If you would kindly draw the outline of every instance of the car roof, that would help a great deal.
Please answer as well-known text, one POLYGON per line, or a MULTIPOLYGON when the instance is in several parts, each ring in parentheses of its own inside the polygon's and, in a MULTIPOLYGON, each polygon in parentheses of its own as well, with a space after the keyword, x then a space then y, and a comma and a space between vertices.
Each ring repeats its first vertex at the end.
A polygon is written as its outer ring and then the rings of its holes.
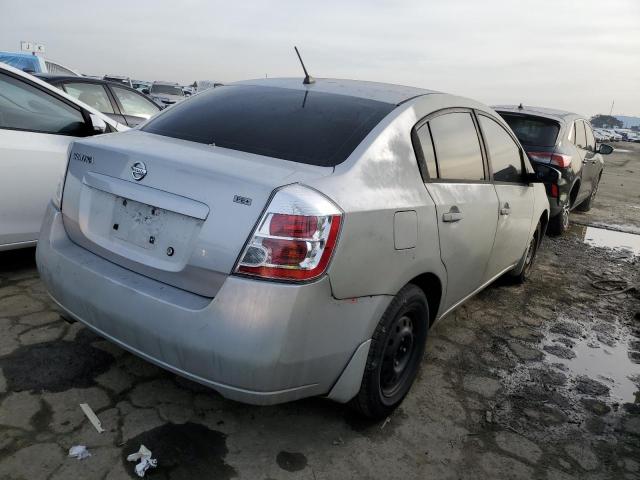
POLYGON ((250 85, 323 92, 362 98, 397 105, 419 96, 431 94, 440 93, 436 91, 413 87, 391 84, 357 80, 322 78, 316 78, 313 84, 304 84, 302 78, 268 78, 235 82, 227 85, 250 85))
POLYGON ((159 85, 179 86, 180 86, 179 84, 175 82, 159 81, 153 81, 152 84, 159 85))
POLYGON ((549 118, 564 121, 571 121, 577 118, 584 119, 585 117, 576 113, 555 109, 525 105, 519 104, 521 105, 495 105, 491 107, 495 110, 498 111, 523 114, 549 118))
POLYGON ((68 81, 79 82, 83 82, 98 84, 107 84, 125 88, 131 90, 135 90, 125 84, 116 81, 116 82, 99 78, 84 76, 79 77, 70 75, 63 75, 44 73, 35 73, 33 75, 49 83, 55 83, 68 81))

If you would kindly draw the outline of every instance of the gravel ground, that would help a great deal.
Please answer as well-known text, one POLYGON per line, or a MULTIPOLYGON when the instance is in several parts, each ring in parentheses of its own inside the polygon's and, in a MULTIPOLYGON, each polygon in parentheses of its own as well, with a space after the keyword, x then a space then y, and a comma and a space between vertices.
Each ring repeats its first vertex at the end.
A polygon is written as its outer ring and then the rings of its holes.
POLYGON ((318 398, 272 407, 253 407, 225 400, 214 392, 159 369, 106 342, 79 325, 62 322, 38 278, 31 250, 0 254, 0 479, 137 478, 126 456, 145 444, 157 458, 160 465, 146 475, 151 478, 246 479, 436 478, 441 479, 615 479, 640 478, 640 295, 637 288, 618 295, 601 289, 640 285, 639 259, 624 251, 585 245, 588 225, 604 225, 608 230, 640 231, 640 145, 617 144, 626 151, 609 155, 596 207, 587 214, 573 214, 573 232, 562 238, 545 238, 530 283, 514 287, 497 282, 431 329, 421 374, 402 406, 386 421, 372 424, 353 415, 346 407, 318 398), (90 403, 106 431, 99 435, 81 413, 78 403, 90 403), (70 446, 86 444, 93 456, 81 461, 65 457, 70 446), (615 285, 597 280, 619 280, 615 285))

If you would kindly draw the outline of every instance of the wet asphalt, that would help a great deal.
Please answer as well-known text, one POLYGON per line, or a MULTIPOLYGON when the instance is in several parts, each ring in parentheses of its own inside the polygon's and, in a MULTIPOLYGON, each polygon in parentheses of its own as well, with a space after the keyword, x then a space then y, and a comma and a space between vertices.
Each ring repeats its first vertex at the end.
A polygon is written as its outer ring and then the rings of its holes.
POLYGON ((587 214, 572 214, 573 228, 564 238, 545 238, 530 281, 522 287, 498 281, 431 329, 420 375, 402 406, 385 422, 370 422, 356 416, 347 408, 322 399, 310 399, 272 407, 253 407, 229 401, 201 386, 172 375, 119 349, 78 325, 62 321, 39 281, 31 250, 0 253, 0 479, 135 478, 134 464, 125 459, 144 443, 158 460, 158 466, 147 473, 148 478, 169 479, 336 479, 347 478, 530 479, 640 479, 640 257, 632 252, 635 235, 622 241, 617 232, 640 233, 640 145, 618 144, 625 151, 609 155, 595 207, 587 214), (88 402, 99 417, 106 432, 98 435, 77 405, 88 402), (93 456, 81 461, 65 457, 70 446, 85 444, 93 456))

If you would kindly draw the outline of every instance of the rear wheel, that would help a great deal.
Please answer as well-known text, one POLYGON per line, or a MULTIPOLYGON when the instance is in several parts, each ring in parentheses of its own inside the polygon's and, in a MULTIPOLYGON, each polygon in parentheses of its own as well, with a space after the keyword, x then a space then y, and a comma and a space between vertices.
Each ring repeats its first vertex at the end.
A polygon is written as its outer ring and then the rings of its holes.
POLYGON ((514 283, 518 283, 521 284, 525 282, 528 277, 533 266, 538 247, 540 242, 541 230, 541 225, 539 222, 522 257, 519 263, 510 274, 510 276, 514 283))
POLYGON ((600 176, 595 183, 591 192, 588 198, 575 208, 583 212, 587 212, 591 209, 597 193, 601 176, 600 176))
POLYGON ((564 234, 568 229, 570 224, 569 215, 570 211, 569 204, 565 203, 562 207, 560 212, 553 217, 549 218, 549 223, 547 229, 550 235, 557 236, 564 234))
POLYGON ((364 374, 359 392, 351 402, 351 406, 364 416, 377 419, 385 418, 400 404, 408 392, 417 374, 424 353, 429 321, 429 312, 427 299, 423 291, 413 284, 407 284, 394 298, 382 317, 373 335, 364 374))

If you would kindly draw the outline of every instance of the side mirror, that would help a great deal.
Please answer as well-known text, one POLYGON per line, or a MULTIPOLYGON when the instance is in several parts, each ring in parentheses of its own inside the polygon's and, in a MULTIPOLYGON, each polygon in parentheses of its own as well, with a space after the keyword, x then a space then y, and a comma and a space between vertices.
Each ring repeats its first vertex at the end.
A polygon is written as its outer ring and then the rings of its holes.
POLYGON ((598 153, 605 155, 611 154, 614 150, 614 147, 610 146, 612 145, 604 144, 600 144, 598 149, 598 153))
POLYGON ((140 91, 145 94, 148 95, 150 94, 150 90, 148 88, 144 88, 140 91))
POLYGON ((105 121, 97 115, 93 114, 89 114, 92 131, 95 134, 101 134, 107 132, 107 125, 105 121))
POLYGON ((538 164, 534 164, 533 166, 535 173, 526 173, 526 180, 530 183, 534 183, 557 184, 560 182, 562 176, 560 171, 554 168, 547 165, 538 164))

